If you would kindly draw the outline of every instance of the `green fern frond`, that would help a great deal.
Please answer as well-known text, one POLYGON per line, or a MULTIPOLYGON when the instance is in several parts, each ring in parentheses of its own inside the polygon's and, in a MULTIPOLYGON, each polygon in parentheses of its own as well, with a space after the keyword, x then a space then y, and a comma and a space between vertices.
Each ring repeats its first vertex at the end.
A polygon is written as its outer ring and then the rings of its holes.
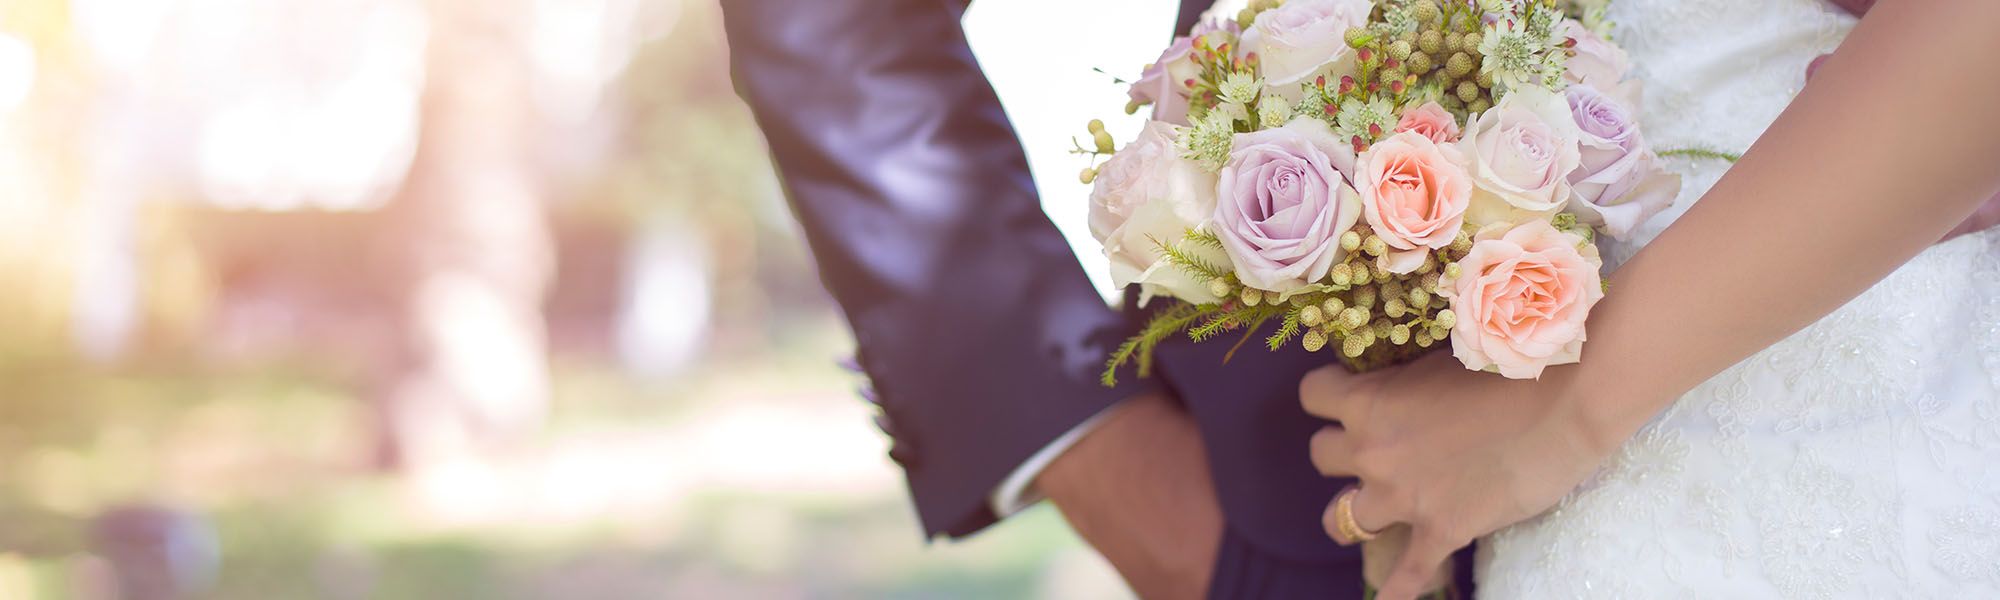
POLYGON ((1268 320, 1276 316, 1278 311, 1275 307, 1268 307, 1261 310, 1254 310, 1256 316, 1248 322, 1243 336, 1224 354, 1223 361, 1226 365, 1233 357, 1235 353, 1243 347, 1268 320))
POLYGON ((1166 243, 1158 239, 1149 237, 1170 264, 1180 268, 1203 283, 1219 279, 1225 278, 1229 275, 1229 271, 1207 260, 1182 250, 1178 245, 1166 243))
POLYGON ((1136 361, 1138 374, 1142 377, 1150 376, 1151 372, 1153 351, 1160 342, 1187 329, 1189 325, 1199 318, 1222 311, 1222 306, 1217 304, 1197 305, 1178 303, 1172 307, 1157 313, 1148 320, 1139 333, 1129 338, 1116 349, 1107 361, 1106 368, 1099 381, 1107 387, 1115 386, 1117 371, 1126 365, 1136 361))
POLYGON ((1252 308, 1240 307, 1215 314, 1199 325, 1188 330, 1189 337, 1196 342, 1206 341, 1225 331, 1234 330, 1247 324, 1256 318, 1258 310, 1252 308))
POLYGON ((1218 236, 1211 232, 1196 230, 1191 228, 1186 231, 1184 240, 1190 242, 1211 247, 1219 250, 1224 248, 1222 242, 1218 236))
POLYGON ((1294 308, 1286 313, 1285 318, 1277 332, 1266 339, 1267 348, 1274 351, 1280 350, 1283 346, 1300 333, 1299 309, 1294 308))
POLYGON ((1706 148, 1692 147, 1671 149, 1658 152, 1659 157, 1678 157, 1701 158, 1727 161, 1733 163, 1741 159, 1741 154, 1725 152, 1706 148))

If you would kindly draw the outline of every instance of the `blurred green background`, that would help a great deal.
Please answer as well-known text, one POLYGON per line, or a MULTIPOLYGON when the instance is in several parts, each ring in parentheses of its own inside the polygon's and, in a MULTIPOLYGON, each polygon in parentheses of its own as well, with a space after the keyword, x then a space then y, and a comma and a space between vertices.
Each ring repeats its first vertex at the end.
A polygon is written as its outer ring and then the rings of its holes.
MULTIPOLYGON (((754 122, 731 88, 717 0, 14 0, 0 3, 0 599, 1119 598, 1130 592, 1044 505, 966 542, 924 541, 855 376, 835 366, 853 347, 799 240, 754 122)), ((1100 115, 1122 134, 1137 128, 1110 73, 1134 73, 1165 43, 1172 2, 1129 0, 1078 7, 1056 0, 975 4, 966 28, 1024 138, 1052 215, 1098 277, 1067 137, 1100 115)))

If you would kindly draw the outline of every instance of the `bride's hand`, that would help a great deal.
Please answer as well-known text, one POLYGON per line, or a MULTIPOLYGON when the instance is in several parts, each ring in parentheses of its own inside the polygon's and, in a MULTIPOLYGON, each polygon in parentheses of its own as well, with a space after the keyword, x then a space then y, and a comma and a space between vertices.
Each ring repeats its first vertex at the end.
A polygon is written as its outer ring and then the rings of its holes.
MULTIPOLYGON (((1356 376, 1332 365, 1309 373, 1301 383, 1301 399, 1306 412, 1343 424, 1322 429, 1311 440, 1311 458, 1322 474, 1356 476, 1361 482, 1350 507, 1361 528, 1376 532, 1401 523, 1411 527, 1410 544, 1381 588, 1381 599, 1413 599, 1453 552, 1483 535, 1546 511, 1591 474, 1616 447, 1615 434, 1594 432, 1575 402, 1581 396, 1570 382, 1573 368, 1552 368, 1539 380, 1515 380, 1467 370, 1444 351, 1402 367, 1356 376)), ((1323 521, 1328 533, 1344 544, 1335 520, 1335 505, 1330 501, 1323 521)))

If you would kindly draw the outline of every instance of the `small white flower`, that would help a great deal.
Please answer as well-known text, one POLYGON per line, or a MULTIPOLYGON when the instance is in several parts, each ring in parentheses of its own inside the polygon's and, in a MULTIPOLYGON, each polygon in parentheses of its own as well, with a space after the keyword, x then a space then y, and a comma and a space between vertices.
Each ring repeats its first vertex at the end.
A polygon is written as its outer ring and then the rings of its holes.
POLYGON ((1281 127, 1290 121, 1293 115, 1293 111, 1291 106, 1281 101, 1259 103, 1259 129, 1270 129, 1281 127))
POLYGON ((1221 97, 1226 102, 1245 104, 1255 101, 1262 86, 1261 80, 1251 74, 1242 72, 1233 72, 1227 76, 1220 86, 1221 97))
POLYGON ((1376 136, 1371 134, 1370 125, 1376 126, 1385 134, 1393 130, 1398 121, 1393 105, 1388 99, 1376 98, 1366 102, 1350 101, 1342 104, 1335 118, 1336 123, 1335 132, 1343 142, 1349 141, 1358 136, 1366 140, 1373 140, 1376 136))
POLYGON ((1181 131, 1177 143, 1183 157, 1198 162, 1211 172, 1219 169, 1227 160, 1231 149, 1234 133, 1234 120, 1227 115, 1217 112, 1211 112, 1198 119, 1192 126, 1181 131))

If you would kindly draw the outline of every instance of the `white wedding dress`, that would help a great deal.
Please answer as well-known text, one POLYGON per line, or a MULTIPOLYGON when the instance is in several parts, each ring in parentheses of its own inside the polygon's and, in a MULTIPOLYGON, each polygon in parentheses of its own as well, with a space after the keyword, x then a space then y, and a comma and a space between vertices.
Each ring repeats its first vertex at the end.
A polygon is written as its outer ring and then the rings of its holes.
MULTIPOLYGON (((1840 310, 1693 389, 1634 437, 1598 474, 1550 512, 1482 540, 1477 567, 1478 596, 1486 598, 2000 598, 2000 229, 1933 246, 1840 310)), ((1629 51, 1646 89, 1643 126, 1655 148, 1703 147, 1742 152, 1775 119, 1799 90, 1808 60, 1835 48, 1855 21, 1818 0, 1614 0, 1615 39, 1629 51)), ((1724 162, 1669 159, 1687 183, 1674 208, 1645 226, 1634 241, 1605 248, 1612 261, 1628 258, 1708 190, 1729 166, 1724 162)), ((1690 280, 1703 293, 1728 293, 1690 280)), ((1777 236, 1813 235, 1780 227, 1777 236)))

